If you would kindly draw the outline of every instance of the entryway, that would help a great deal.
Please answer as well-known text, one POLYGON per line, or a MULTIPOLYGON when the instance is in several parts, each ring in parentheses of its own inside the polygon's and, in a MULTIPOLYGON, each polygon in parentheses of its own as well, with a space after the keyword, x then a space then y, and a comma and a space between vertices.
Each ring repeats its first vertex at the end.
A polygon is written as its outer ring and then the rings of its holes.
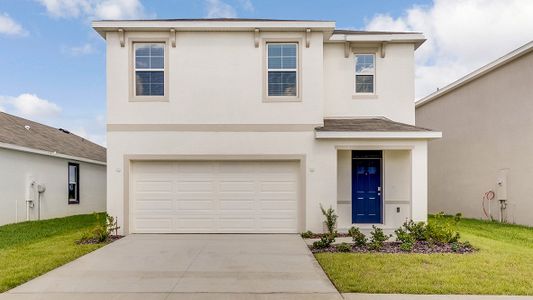
POLYGON ((382 223, 382 151, 352 151, 352 224, 365 223, 382 223))

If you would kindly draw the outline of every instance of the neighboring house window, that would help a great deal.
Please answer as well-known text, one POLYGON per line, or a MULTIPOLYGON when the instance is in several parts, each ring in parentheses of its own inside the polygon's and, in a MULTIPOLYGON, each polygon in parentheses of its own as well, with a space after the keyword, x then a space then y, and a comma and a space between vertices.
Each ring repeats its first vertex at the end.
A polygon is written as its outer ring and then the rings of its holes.
POLYGON ((370 94, 375 93, 375 54, 355 54, 355 93, 370 94))
POLYGON ((135 60, 134 64, 135 74, 135 96, 164 96, 165 68, 164 70, 165 61, 164 57, 165 53, 165 43, 134 43, 134 50, 135 60))
POLYGON ((298 85, 297 78, 297 73, 298 59, 297 55, 298 51, 298 43, 267 43, 268 86, 268 96, 287 96, 296 97, 298 85))
POLYGON ((80 202, 79 195, 79 164, 73 163, 68 163, 68 203, 71 204, 77 204, 80 202))

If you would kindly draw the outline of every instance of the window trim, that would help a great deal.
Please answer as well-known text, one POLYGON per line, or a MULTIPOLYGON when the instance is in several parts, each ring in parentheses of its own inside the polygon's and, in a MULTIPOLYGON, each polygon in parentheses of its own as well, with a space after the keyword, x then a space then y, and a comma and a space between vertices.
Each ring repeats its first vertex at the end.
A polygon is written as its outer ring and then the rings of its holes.
POLYGON ((80 168, 79 163, 68 162, 67 175, 67 196, 68 204, 80 204, 80 168), (75 165, 76 169, 76 193, 77 199, 70 199, 69 195, 70 175, 70 167, 75 165))
POLYGON ((128 39, 129 53, 130 51, 129 58, 129 102, 169 102, 169 55, 170 57, 169 48, 169 42, 168 38, 132 38, 128 39), (136 96, 136 79, 135 75, 136 71, 135 62, 135 44, 141 44, 144 43, 159 43, 164 44, 164 91, 164 96, 147 95, 149 96, 136 96))
POLYGON ((353 76, 352 80, 353 84, 353 94, 352 98, 356 99, 361 98, 368 98, 372 99, 377 98, 377 88, 376 84, 377 70, 377 57, 376 53, 372 51, 373 52, 358 51, 353 54, 353 56, 352 60, 354 64, 353 65, 353 76), (355 91, 357 87, 356 82, 356 76, 358 75, 357 71, 356 70, 356 62, 355 60, 357 55, 372 55, 374 59, 374 64, 373 73, 371 74, 358 74, 360 75, 372 75, 373 77, 373 92, 369 93, 364 93, 355 91))
POLYGON ((302 100, 301 94, 302 88, 302 74, 301 70, 302 45, 302 41, 303 41, 301 37, 295 38, 291 38, 263 38, 261 43, 263 48, 263 94, 263 102, 301 102, 302 100), (296 44, 297 48, 297 57, 296 80, 296 96, 269 96, 268 93, 268 45, 269 43, 288 44, 296 44))

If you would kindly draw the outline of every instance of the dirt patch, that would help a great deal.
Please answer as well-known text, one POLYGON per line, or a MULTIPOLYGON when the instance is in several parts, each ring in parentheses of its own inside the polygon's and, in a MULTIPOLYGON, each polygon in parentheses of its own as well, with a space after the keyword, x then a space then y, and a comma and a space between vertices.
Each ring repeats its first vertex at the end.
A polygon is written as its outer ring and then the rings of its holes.
POLYGON ((102 242, 95 238, 89 239, 85 239, 77 241, 77 244, 82 244, 80 245, 89 244, 93 244, 110 243, 115 241, 124 237, 125 236, 117 235, 110 235, 106 240, 102 242))

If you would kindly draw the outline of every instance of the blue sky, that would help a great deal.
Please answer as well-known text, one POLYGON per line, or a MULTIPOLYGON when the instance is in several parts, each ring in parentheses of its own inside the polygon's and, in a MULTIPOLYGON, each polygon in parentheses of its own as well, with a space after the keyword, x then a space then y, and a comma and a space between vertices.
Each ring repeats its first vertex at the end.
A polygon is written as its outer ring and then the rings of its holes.
POLYGON ((425 32, 428 40, 417 55, 417 97, 422 96, 435 88, 443 85, 527 42, 533 38, 531 33, 520 28, 533 28, 533 8, 529 0, 505 0, 505 7, 494 0, 435 1, 423 0, 339 0, 335 1, 275 0, 196 0, 190 1, 168 0, 0 0, 0 110, 19 115, 57 127, 63 127, 105 145, 105 42, 90 27, 90 20, 104 18, 181 18, 222 17, 308 19, 335 20, 338 28, 413 30, 425 32), (474 54, 469 48, 487 45, 485 54, 474 54), (466 18, 456 11, 472 11, 472 18, 466 18), (490 36, 484 32, 488 29, 494 30, 490 36), (475 37, 483 30, 481 37, 475 37))

